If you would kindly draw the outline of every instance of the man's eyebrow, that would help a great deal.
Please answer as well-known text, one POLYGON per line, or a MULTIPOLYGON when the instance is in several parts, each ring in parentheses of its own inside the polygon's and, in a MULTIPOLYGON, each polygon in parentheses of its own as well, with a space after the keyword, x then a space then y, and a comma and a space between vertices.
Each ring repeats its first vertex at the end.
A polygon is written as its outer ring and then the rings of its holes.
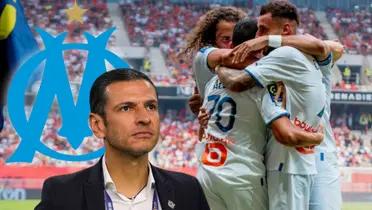
POLYGON ((147 101, 146 100, 145 104, 156 103, 158 103, 158 101, 154 99, 152 99, 147 101))
POLYGON ((116 109, 124 105, 135 106, 137 103, 130 101, 125 101, 123 102, 122 102, 118 104, 115 106, 114 105, 114 109, 116 109))

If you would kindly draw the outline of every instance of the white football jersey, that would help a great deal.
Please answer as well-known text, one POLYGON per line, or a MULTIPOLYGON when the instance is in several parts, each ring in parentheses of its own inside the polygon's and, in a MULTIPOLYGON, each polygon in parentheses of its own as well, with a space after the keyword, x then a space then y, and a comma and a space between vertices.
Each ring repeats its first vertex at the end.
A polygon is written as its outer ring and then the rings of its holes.
MULTIPOLYGON (((232 92, 226 89, 216 75, 206 84, 205 95, 203 105, 210 113, 210 117, 202 142, 198 143, 197 148, 197 155, 200 161, 200 167, 204 170, 210 172, 209 174, 215 174, 222 178, 230 186, 238 185, 243 182, 247 182, 251 176, 261 177, 265 176, 264 154, 267 141, 266 136, 266 126, 258 108, 262 106, 261 104, 263 96, 265 92, 263 88, 258 87, 242 92, 232 92)), ((289 114, 285 110, 273 103, 270 103, 265 106, 273 112, 266 120, 269 121, 280 116, 289 114)))
POLYGON ((199 50, 199 51, 196 55, 193 61, 193 67, 192 67, 197 87, 202 98, 204 98, 205 87, 207 83, 214 75, 211 71, 208 65, 208 54, 218 48, 210 47, 204 47, 199 50))
POLYGON ((318 146, 316 147, 316 151, 319 152, 335 152, 336 150, 336 143, 334 137, 334 136, 330 122, 331 108, 331 90, 332 88, 331 73, 333 62, 332 63, 333 57, 331 53, 327 58, 327 59, 321 62, 318 62, 319 65, 323 76, 322 80, 324 85, 325 85, 326 97, 326 102, 325 109, 322 121, 322 124, 324 128, 324 139, 322 143, 318 146))
MULTIPOLYGON (((322 81, 322 75, 316 60, 312 57, 307 55, 292 47, 285 46, 275 49, 268 55, 258 61, 256 66, 250 66, 246 68, 246 72, 252 76, 263 88, 268 88, 274 82, 282 81, 286 88, 286 108, 290 115, 290 118, 294 125, 308 132, 317 132, 319 127, 320 121, 323 116, 325 105, 325 90, 322 81)), ((271 135, 267 147, 265 158, 267 170, 277 170, 293 174, 302 174, 307 175, 316 173, 315 158, 315 151, 313 147, 290 147, 283 145, 276 141, 273 135, 271 135)), ((266 101, 263 101, 262 104, 272 101, 273 97, 266 97, 266 101)), ((271 110, 261 109, 263 111, 269 111, 271 110)))

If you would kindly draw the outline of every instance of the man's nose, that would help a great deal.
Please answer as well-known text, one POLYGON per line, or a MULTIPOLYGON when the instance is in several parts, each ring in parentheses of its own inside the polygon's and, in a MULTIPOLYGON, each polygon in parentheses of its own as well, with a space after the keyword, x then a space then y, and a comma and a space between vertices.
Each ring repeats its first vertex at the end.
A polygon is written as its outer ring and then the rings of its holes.
POLYGON ((139 110, 138 108, 136 115, 137 115, 136 118, 136 123, 139 124, 146 125, 150 123, 151 121, 150 114, 146 108, 140 108, 139 110))

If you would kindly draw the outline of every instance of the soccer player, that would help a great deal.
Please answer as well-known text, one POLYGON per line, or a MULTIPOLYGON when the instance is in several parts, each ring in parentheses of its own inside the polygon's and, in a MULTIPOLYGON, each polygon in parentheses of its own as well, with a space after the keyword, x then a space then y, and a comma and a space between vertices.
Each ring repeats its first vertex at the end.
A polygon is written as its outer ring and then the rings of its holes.
MULTIPOLYGON (((312 57, 292 47, 281 47, 281 36, 271 36, 268 44, 272 47, 279 47, 256 63, 256 66, 250 66, 243 72, 239 72, 224 68, 218 68, 217 72, 222 83, 228 88, 236 90, 243 90, 253 86, 256 82, 263 88, 272 88, 272 83, 281 81, 285 84, 286 92, 287 110, 289 111, 291 119, 295 125, 304 130, 310 132, 318 132, 320 121, 323 116, 326 102, 324 85, 322 83, 322 75, 316 60, 312 57)), ((317 172, 315 162, 314 147, 288 147, 275 140, 278 135, 275 124, 281 121, 274 121, 271 125, 273 134, 267 146, 265 160, 267 171, 269 198, 270 209, 309 209, 310 195, 311 188, 313 184, 313 175, 317 172)), ((260 16, 258 20, 258 36, 270 34, 285 35, 295 34, 299 19, 296 7, 287 1, 274 1, 264 5, 261 9, 260 16)), ((245 48, 243 44, 242 47, 234 50, 237 55, 235 59, 239 61, 244 60, 245 53, 244 52, 245 48)), ((317 57, 322 59, 328 55, 327 48, 317 57)), ((263 116, 270 114, 270 110, 265 109, 261 109, 263 116)), ((275 103, 280 103, 271 96, 267 101, 271 100, 275 103)))
POLYGON ((323 82, 325 86, 326 94, 327 98, 326 102, 326 106, 322 120, 325 131, 324 140, 320 145, 316 147, 315 159, 316 158, 317 173, 314 178, 314 185, 312 186, 310 204, 310 210, 337 210, 341 209, 342 201, 340 185, 340 174, 337 161, 336 145, 335 142, 334 137, 330 123, 331 105, 331 90, 332 86, 331 81, 331 70, 335 61, 341 57, 343 52, 343 47, 340 43, 328 41, 325 42, 333 49, 331 54, 322 62, 318 62, 323 75, 323 82))
MULTIPOLYGON (((225 90, 215 75, 207 84, 205 91, 205 95, 204 106, 208 108, 211 114, 211 118, 208 122, 208 127, 203 142, 197 145, 197 153, 200 158, 201 163, 198 172, 198 177, 206 194, 211 209, 267 209, 267 199, 265 179, 265 167, 263 163, 263 154, 266 143, 265 124, 255 103, 261 103, 261 95, 265 93, 265 90, 259 88, 241 93, 234 93, 225 90)), ((289 132, 293 134, 290 142, 286 141, 287 144, 300 145, 309 145, 318 144, 322 138, 322 135, 313 136, 315 135, 294 128, 286 117, 283 117, 286 126, 281 126, 281 131, 285 134, 289 132)), ((233 40, 238 40, 254 38, 257 28, 255 22, 245 20, 238 23, 235 28, 233 40), (237 33, 239 30, 241 34, 237 33)), ((269 123, 284 115, 288 114, 273 102, 269 101, 262 106, 271 111, 270 115, 265 116, 265 121, 269 123)), ((225 50, 215 49, 207 56, 199 56, 198 58, 205 59, 204 63, 216 63, 214 54, 225 50)), ((253 57, 248 63, 251 63, 258 58, 253 57)), ((288 139, 280 138, 283 142, 288 139)))
POLYGON ((204 89, 205 85, 213 75, 212 71, 215 67, 210 65, 207 61, 208 54, 217 48, 223 49, 230 48, 234 26, 240 20, 247 16, 242 10, 232 7, 219 7, 209 11, 203 16, 200 19, 193 30, 187 38, 187 44, 180 55, 191 57, 197 52, 194 59, 201 62, 193 62, 193 69, 196 81, 196 86, 202 97, 204 96, 204 89))

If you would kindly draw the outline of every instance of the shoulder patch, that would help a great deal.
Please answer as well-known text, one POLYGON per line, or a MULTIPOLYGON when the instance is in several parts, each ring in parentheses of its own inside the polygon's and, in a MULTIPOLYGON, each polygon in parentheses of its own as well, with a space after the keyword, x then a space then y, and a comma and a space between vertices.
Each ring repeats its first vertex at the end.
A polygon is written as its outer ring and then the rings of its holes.
MULTIPOLYGON (((267 88, 270 95, 270 97, 272 101, 272 102, 277 103, 281 103, 283 100, 283 93, 281 90, 279 94, 278 89, 279 89, 278 86, 280 84, 274 83, 272 83, 268 85, 267 88)), ((281 87, 284 88, 284 86, 281 87)))

